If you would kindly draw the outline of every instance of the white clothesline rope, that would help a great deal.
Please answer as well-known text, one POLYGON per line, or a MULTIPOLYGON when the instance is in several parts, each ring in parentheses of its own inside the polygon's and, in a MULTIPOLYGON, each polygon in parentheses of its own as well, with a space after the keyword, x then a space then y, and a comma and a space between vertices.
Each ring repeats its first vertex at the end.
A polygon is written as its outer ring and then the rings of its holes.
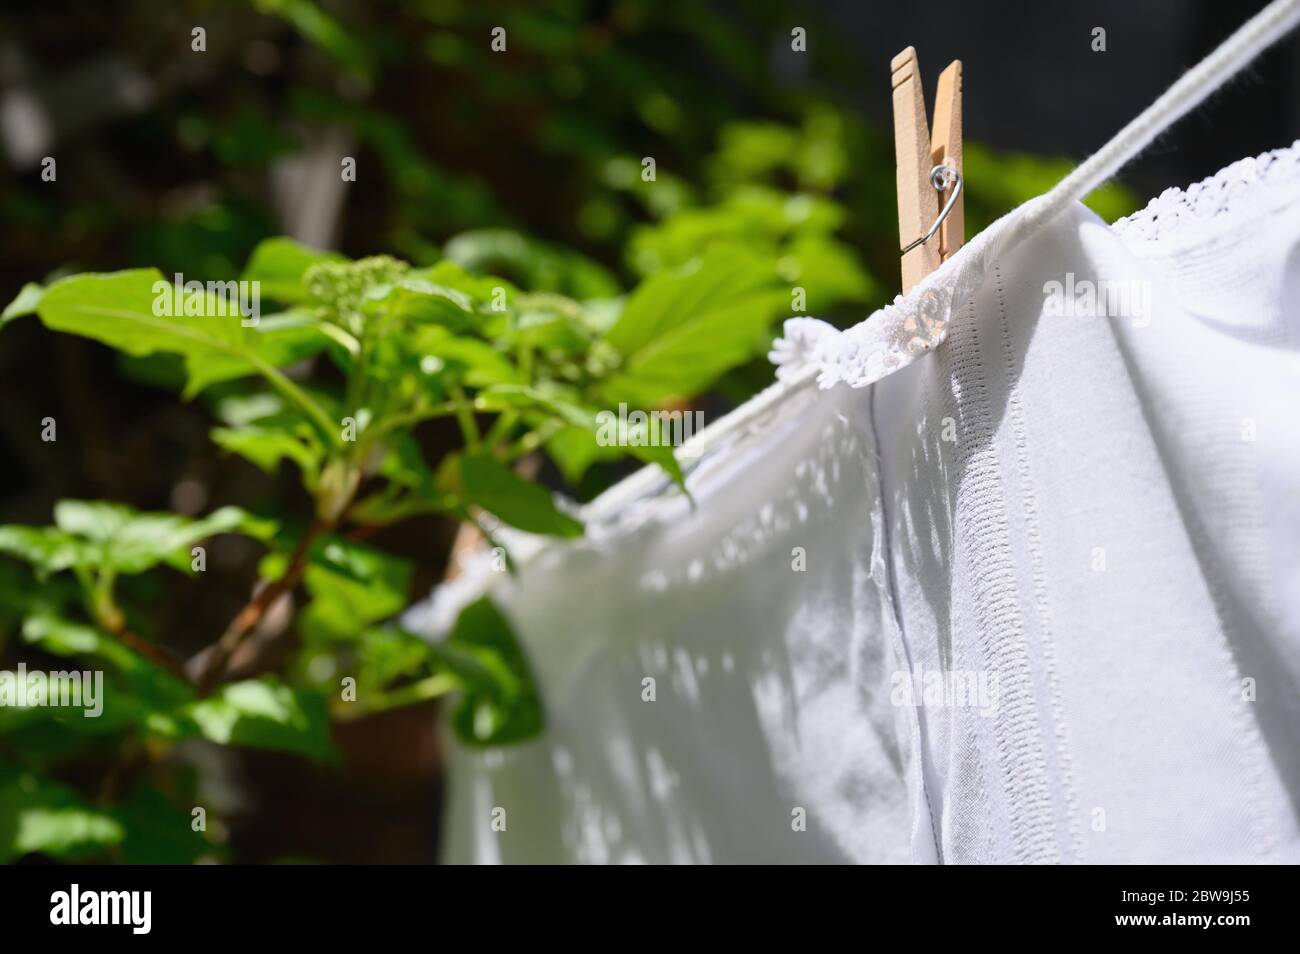
POLYGON ((1093 190, 1113 176, 1165 131, 1220 88, 1265 50, 1300 24, 1300 0, 1276 0, 1244 24, 1217 48, 1191 69, 1101 148, 1058 183, 1015 226, 1016 233, 1028 234, 1068 206, 1087 197, 1093 190))
MULTIPOLYGON (((676 454, 689 461, 719 448, 747 428, 765 419, 792 396, 813 386, 817 380, 818 368, 809 365, 793 378, 776 382, 690 438, 676 454)), ((669 485, 668 478, 657 467, 645 466, 603 493, 583 509, 583 515, 587 520, 607 518, 618 513, 627 505, 669 485)))
MULTIPOLYGON (((1274 0, 1183 76, 1115 136, 1044 195, 1022 206, 1022 214, 1011 217, 1003 234, 997 237, 997 248, 1003 252, 1035 232, 1057 214, 1083 198, 1114 175, 1161 134, 1235 76, 1259 54, 1300 24, 1300 0, 1274 0)), ((817 380, 818 368, 811 366, 803 368, 792 378, 779 381, 690 439, 679 456, 695 458, 723 446, 739 433, 767 417, 792 396, 809 388, 817 380)), ((665 487, 668 481, 656 468, 646 467, 620 482, 582 509, 587 520, 607 519, 621 512, 624 507, 665 487)))

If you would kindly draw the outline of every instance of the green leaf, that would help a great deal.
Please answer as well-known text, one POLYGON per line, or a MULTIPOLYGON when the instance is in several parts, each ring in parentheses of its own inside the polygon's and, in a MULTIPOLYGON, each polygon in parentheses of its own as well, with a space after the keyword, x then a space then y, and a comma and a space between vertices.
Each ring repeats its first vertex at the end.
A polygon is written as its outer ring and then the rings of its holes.
POLYGON ((814 234, 796 238, 784 252, 782 258, 782 275, 790 284, 803 287, 807 292, 806 313, 818 314, 837 305, 849 302, 865 303, 883 297, 883 290, 859 264, 855 249, 829 236, 814 234))
POLYGON ((34 614, 25 620, 23 630, 24 641, 54 655, 65 657, 83 655, 96 656, 117 663, 129 663, 138 658, 123 646, 90 626, 72 622, 47 614, 34 614))
POLYGON ((419 275, 407 274, 393 283, 374 287, 366 293, 363 304, 368 312, 383 314, 391 320, 444 325, 455 333, 469 330, 476 324, 473 298, 467 293, 451 287, 437 284, 419 275))
MULTIPOLYGON (((262 317, 257 324, 249 329, 246 342, 251 351, 272 368, 283 368, 319 354, 330 345, 331 339, 316 318, 303 312, 288 312, 283 314, 262 317)), ((185 361, 187 381, 183 396, 188 399, 215 383, 258 374, 258 368, 246 358, 213 351, 186 354, 185 361)))
POLYGON ((32 773, 0 766, 0 863, 7 863, 25 854, 37 852, 61 859, 85 858, 99 854, 122 841, 124 833, 121 824, 108 813, 90 807, 72 790, 61 784, 41 778, 32 773))
POLYGON ((486 387, 476 395, 474 405, 476 410, 487 412, 507 410, 531 410, 541 412, 542 416, 558 418, 569 425, 594 431, 596 426, 596 415, 594 411, 583 407, 576 401, 576 396, 566 390, 537 388, 524 385, 504 384, 486 387))
POLYGON ((641 283, 629 296, 619 319, 607 334, 605 340, 625 355, 634 355, 672 329, 693 322, 720 304, 769 287, 774 278, 765 259, 725 250, 712 252, 683 267, 656 275, 641 283))
POLYGON ((267 426, 247 425, 239 428, 215 428, 209 433, 212 441, 225 450, 243 457, 265 472, 274 474, 282 460, 291 460, 300 470, 310 491, 323 460, 323 450, 306 435, 296 434, 289 430, 267 426))
POLYGON ((619 293, 618 282, 606 268, 578 253, 548 245, 519 232, 506 229, 480 229, 460 233, 446 243, 444 252, 448 259, 473 272, 503 272, 514 276, 522 285, 540 291, 559 292, 582 298, 610 297, 619 293))
MULTIPOLYGON (((18 625, 26 614, 37 611, 57 611, 68 605, 82 605, 84 595, 76 581, 67 577, 44 579, 49 574, 39 574, 28 566, 20 566, 13 561, 0 560, 0 648, 8 634, 17 631, 18 625)), ((4 530, 0 528, 0 536, 4 536, 4 530)))
POLYGON ((627 448, 628 453, 644 462, 657 465, 665 472, 675 485, 685 492, 686 488, 684 474, 678 461, 673 447, 666 444, 662 444, 655 446, 631 446, 627 448))
POLYGON ((452 724, 459 738, 468 745, 485 746, 517 743, 536 736, 544 727, 544 715, 540 697, 526 657, 509 622, 486 596, 465 607, 446 641, 434 647, 442 664, 462 681, 463 699, 452 716, 452 724))
POLYGON ((174 718, 176 707, 185 705, 194 695, 189 685, 113 638, 88 625, 67 620, 52 613, 36 612, 24 619, 22 637, 25 642, 53 655, 71 658, 85 657, 107 663, 122 677, 123 685, 105 688, 104 715, 96 719, 74 719, 73 725, 88 730, 134 722, 162 736, 173 737, 184 731, 174 718))
POLYGON ((606 381, 602 391, 610 400, 650 406, 672 397, 696 394, 723 372, 749 359, 764 346, 772 320, 787 305, 788 293, 774 284, 775 277, 770 260, 720 249, 706 255, 690 268, 653 276, 635 290, 605 340, 624 355, 623 366, 606 381))
POLYGON ((525 347, 571 355, 579 354, 588 347, 598 319, 589 319, 579 302, 560 295, 534 293, 516 298, 513 317, 508 328, 499 340, 510 348, 525 347))
POLYGON ((185 708, 185 714, 195 722, 204 737, 219 744, 294 752, 319 760, 331 760, 336 755, 330 738, 328 713, 324 699, 316 693, 289 688, 270 677, 225 684, 213 696, 196 701, 185 708))
POLYGON ((35 313, 45 291, 44 287, 34 283, 27 283, 21 289, 15 299, 0 312, 0 328, 10 321, 16 318, 35 313))
POLYGON ((419 442, 408 431, 385 440, 390 445, 377 472, 393 484, 412 490, 422 497, 434 498, 437 492, 434 486, 433 475, 425 461, 419 442))
POLYGON ((258 520, 238 507, 224 507, 199 520, 169 513, 142 513, 124 505, 101 501, 64 500, 56 504, 54 514, 58 530, 90 542, 93 568, 107 568, 129 574, 139 573, 165 562, 180 568, 188 567, 191 560, 190 548, 199 541, 215 534, 236 531, 265 538, 274 532, 274 525, 258 520))
POLYGON ((622 455, 622 449, 617 447, 602 447, 597 441, 594 431, 586 427, 568 426, 559 430, 548 439, 545 445, 546 452, 570 485, 576 485, 591 466, 597 462, 616 459, 622 455))
POLYGON ((615 444, 603 445, 598 441, 596 432, 590 428, 571 426, 562 429, 552 436, 545 445, 547 453, 570 484, 577 484, 590 466, 601 461, 611 461, 629 455, 647 463, 659 466, 676 485, 686 491, 684 474, 674 452, 674 448, 665 443, 657 445, 623 446, 615 444))
POLYGON ((385 478, 386 482, 381 489, 353 503, 348 510, 349 519, 364 525, 386 525, 418 514, 455 510, 456 500, 436 488, 433 474, 425 463, 419 442, 408 432, 384 438, 388 446, 378 470, 378 476, 385 478))
POLYGON ((284 400, 278 394, 262 391, 249 394, 233 394, 224 396, 214 402, 213 411, 217 419, 228 426, 237 428, 252 424, 280 424, 293 418, 292 411, 287 410, 284 400))
POLYGON ((62 279, 48 289, 37 307, 42 321, 51 329, 87 336, 132 355, 173 352, 185 355, 213 351, 239 356, 249 352, 248 331, 240 314, 220 314, 225 308, 210 294, 197 304, 203 315, 165 315, 174 287, 157 269, 138 269, 106 274, 81 274, 62 279), (164 313, 155 315, 155 302, 164 313))
POLYGON ((415 333, 414 344, 416 351, 427 357, 439 359, 459 374, 467 385, 474 387, 485 387, 497 384, 523 384, 521 374, 505 355, 486 342, 472 337, 456 336, 439 326, 420 327, 415 333))
POLYGON ((361 641, 358 654, 358 687, 382 689, 394 681, 418 672, 434 657, 433 648, 428 641, 396 626, 384 626, 370 629, 361 641))
POLYGON ((303 283, 303 277, 308 268, 318 263, 347 261, 343 256, 310 248, 284 236, 263 240, 254 250, 240 279, 259 282, 261 294, 275 301, 290 304, 305 302, 311 297, 303 283))
MULTIPOLYGON (((409 562, 362 543, 331 535, 320 539, 313 545, 303 577, 304 586, 312 599, 303 612, 301 623, 304 633, 315 638, 342 640, 357 639, 369 625, 399 613, 407 605, 412 568, 409 562)), ((272 571, 268 575, 274 575, 278 567, 267 567, 272 571)))
POLYGON ((109 502, 65 500, 55 504, 55 527, 30 527, 14 525, 0 527, 0 550, 31 563, 41 577, 64 570, 82 568, 97 570, 106 569, 129 574, 140 573, 164 562, 185 571, 191 563, 190 549, 196 542, 218 533, 238 532, 266 540, 275 530, 274 524, 234 507, 224 507, 199 520, 168 513, 142 513, 124 505, 109 502))
POLYGON ((372 47, 351 27, 337 19, 312 0, 256 0, 256 6, 262 12, 278 16, 288 22, 312 44, 332 56, 362 80, 366 80, 374 70, 372 47))
POLYGON ((202 365, 217 356, 241 360, 270 381, 284 396, 305 410, 326 441, 336 440, 336 426, 322 408, 264 358, 257 348, 264 343, 252 327, 245 327, 241 315, 231 313, 210 293, 200 302, 201 315, 186 315, 156 314, 155 304, 166 304, 174 295, 174 287, 155 269, 140 269, 107 274, 84 274, 63 279, 48 288, 37 309, 42 321, 51 329, 88 337, 135 356, 164 352, 179 354, 202 365))
POLYGON ((4 552, 30 563, 36 570, 39 577, 44 578, 51 574, 75 567, 95 565, 100 550, 85 541, 52 527, 33 527, 17 525, 0 526, 0 552, 4 552))
POLYGON ((457 459, 457 472, 464 499, 469 503, 479 506, 512 526, 533 533, 567 537, 581 536, 584 528, 579 521, 557 509, 550 491, 521 477, 500 461, 487 454, 472 454, 457 459))
POLYGON ((432 266, 412 272, 413 276, 421 277, 436 285, 452 289, 469 295, 477 309, 508 307, 519 294, 519 290, 510 282, 497 276, 472 274, 456 262, 444 259, 432 266))

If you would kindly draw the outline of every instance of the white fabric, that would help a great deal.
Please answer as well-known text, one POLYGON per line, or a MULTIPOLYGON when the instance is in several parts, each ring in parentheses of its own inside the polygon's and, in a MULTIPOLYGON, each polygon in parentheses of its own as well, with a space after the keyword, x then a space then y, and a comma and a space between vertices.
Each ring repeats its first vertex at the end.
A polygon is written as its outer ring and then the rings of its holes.
POLYGON ((495 592, 524 639, 547 706, 545 741, 481 753, 456 752, 449 769, 451 807, 443 831, 449 860, 628 862, 906 860, 911 856, 909 828, 918 817, 907 797, 904 762, 915 752, 884 685, 893 651, 881 635, 892 630, 884 586, 883 550, 872 548, 872 509, 880 506, 870 425, 860 394, 844 390, 791 408, 756 441, 711 461, 692 481, 697 510, 680 497, 656 501, 612 527, 592 527, 589 541, 543 551, 522 570, 518 583, 495 592), (791 572, 793 547, 808 547, 808 572, 791 572), (798 806, 809 812, 808 832, 793 832, 791 812, 798 806), (506 832, 492 831, 492 811, 506 809, 506 832), (655 679, 655 702, 641 701, 646 677, 655 679))
MULTIPOLYGON (((892 372, 944 341, 954 301, 961 302, 984 278, 984 263, 991 246, 995 255, 1034 233, 1044 222, 1084 198, 1174 122, 1178 120, 1300 22, 1300 0, 1273 0, 1124 128, 1112 140, 1047 193, 998 221, 930 276, 906 299, 901 296, 842 337, 840 347, 830 348, 829 327, 813 321, 809 341, 827 347, 827 360, 803 364, 778 375, 778 383, 702 432, 692 436, 680 455, 690 460, 733 439, 734 435, 761 420, 776 406, 816 381, 827 388, 842 380, 862 387, 892 372)), ((601 497, 595 512, 613 514, 632 501, 665 485, 652 468, 644 468, 601 497)), ((790 355, 773 353, 779 365, 790 355)))
POLYGON ((538 548, 515 581, 494 576, 493 594, 517 626, 537 673, 550 724, 541 741, 485 753, 453 750, 445 834, 450 861, 1300 862, 1300 423, 1300 143, 1231 168, 1184 193, 1173 190, 1113 227, 1076 205, 1022 241, 930 285, 950 315, 942 347, 928 347, 872 384, 840 373, 854 368, 853 335, 793 321, 775 353, 787 378, 831 384, 779 400, 703 459, 689 479, 697 507, 672 494, 592 509, 588 539, 538 548), (963 674, 987 689, 977 700, 899 696, 903 673, 963 674), (1053 282, 1082 295, 1092 282, 1118 314, 1064 314, 1053 282), (655 679, 655 701, 643 701, 644 679, 655 679))
MULTIPOLYGON (((1300 19, 1300 0, 1275 0, 1048 194, 996 222, 910 294, 845 333, 811 319, 793 319, 772 352, 781 382, 690 442, 709 457, 689 478, 700 509, 668 496, 645 470, 586 508, 588 539, 561 547, 523 541, 521 579, 495 587, 533 656, 551 720, 547 737, 526 747, 453 755, 446 857, 460 861, 1299 861, 1300 731, 1300 432, 1287 412, 1300 394, 1296 293, 1300 284, 1300 146, 1237 164, 1185 193, 1166 192, 1142 213, 1109 228, 1074 203, 1300 19)), ((410 621, 435 633, 490 580, 482 571, 441 590, 410 621)))

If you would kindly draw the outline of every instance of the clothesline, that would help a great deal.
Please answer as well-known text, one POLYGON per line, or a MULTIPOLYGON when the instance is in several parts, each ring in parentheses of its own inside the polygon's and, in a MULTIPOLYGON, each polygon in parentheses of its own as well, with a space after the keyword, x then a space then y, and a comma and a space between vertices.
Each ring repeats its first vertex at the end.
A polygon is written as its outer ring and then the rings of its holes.
MULTIPOLYGON (((727 420, 731 436, 690 476, 696 511, 678 494, 637 501, 581 538, 544 546, 513 577, 478 565, 464 592, 443 587, 410 628, 435 638, 484 587, 513 626, 546 709, 547 731, 530 745, 485 751, 450 745, 446 859, 457 862, 1159 863, 1296 862, 1300 857, 1299 712, 1293 704, 1300 662, 1300 510, 1293 483, 1299 467, 1300 323, 1292 301, 1300 276, 1300 145, 1238 162, 1152 207, 1162 226, 1109 226, 1075 202, 995 263, 964 299, 943 349, 868 388, 805 389, 778 409, 768 391, 727 420), (1143 306, 1060 318, 1044 288, 1067 274, 1098 288, 1122 281, 1151 291, 1143 306)), ((832 329, 805 318, 791 330, 781 372, 809 382, 817 363, 797 360, 832 329)))
MULTIPOLYGON (((1266 49, 1300 24, 1300 0, 1276 0, 1248 21, 1105 144, 1043 196, 1031 200, 990 226, 979 242, 971 242, 910 293, 909 299, 924 295, 928 289, 947 281, 975 255, 986 261, 995 260, 1041 228, 1064 209, 1081 200, 1114 175, 1162 133, 1206 99, 1266 49)), ((766 419, 793 396, 806 390, 816 382, 820 370, 812 365, 796 370, 691 438, 681 456, 697 459, 725 445, 741 433, 766 419)), ((584 518, 597 521, 615 516, 629 504, 667 489, 668 481, 657 469, 646 467, 614 486, 584 508, 584 518)), ((879 311, 862 323, 879 321, 879 311)))

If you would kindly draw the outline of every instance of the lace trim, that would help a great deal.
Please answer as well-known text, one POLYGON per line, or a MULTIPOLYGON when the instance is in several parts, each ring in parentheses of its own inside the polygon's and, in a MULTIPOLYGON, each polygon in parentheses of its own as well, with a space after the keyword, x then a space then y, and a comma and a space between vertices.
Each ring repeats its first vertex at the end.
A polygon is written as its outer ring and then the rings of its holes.
POLYGON ((1126 242, 1151 241, 1163 238, 1174 232, 1186 230, 1192 224, 1218 219, 1230 213, 1235 213, 1260 198, 1274 199, 1277 186, 1300 180, 1300 139, 1292 145, 1234 162, 1214 175, 1183 189, 1169 187, 1142 209, 1115 222, 1111 229, 1126 242))
POLYGON ((810 366, 818 369, 817 385, 824 390, 841 383, 856 388, 864 387, 911 363, 918 356, 934 349, 946 338, 950 324, 983 282, 987 261, 994 260, 1016 229, 1009 228, 1044 198, 1040 196, 992 224, 924 280, 905 297, 901 296, 844 332, 816 318, 802 317, 785 320, 781 337, 775 340, 769 358, 777 367, 777 377, 783 381, 801 377, 810 366))
MULTIPOLYGON (((1018 208, 983 231, 905 297, 901 296, 844 332, 813 317, 788 318, 769 355, 781 383, 732 413, 741 417, 736 429, 747 432, 792 394, 815 373, 818 386, 825 390, 842 382, 856 388, 872 384, 934 348, 946 338, 950 324, 983 283, 987 262, 996 261, 1007 247, 1033 229, 1030 223, 1046 198, 1042 196, 1018 208)), ((1114 223, 1110 228, 1126 243, 1150 242, 1187 232, 1195 224, 1215 223, 1230 213, 1238 214, 1260 202, 1280 203, 1288 199, 1276 187, 1300 182, 1300 142, 1236 162, 1210 177, 1184 189, 1168 188, 1139 211, 1114 223)), ((456 582, 435 587, 431 597, 409 609, 403 619, 411 630, 436 638, 447 632, 462 608, 498 582, 501 575, 489 571, 490 554, 481 553, 468 560, 456 582)), ((648 472, 643 470, 584 509, 589 533, 600 539, 629 532, 644 524, 663 501, 656 495, 658 482, 645 481, 621 497, 615 494, 648 472)), ((518 563, 526 563, 557 544, 544 538, 518 533, 510 535, 511 551, 518 563)), ((716 431, 717 423, 695 439, 716 431)))
MULTIPOLYGON (((817 368, 817 385, 824 390, 841 383, 856 388, 868 386, 937 347, 947 336, 949 326, 982 285, 988 262, 996 261, 1008 247, 1032 232, 1049 196, 1041 196, 1016 209, 988 227, 906 296, 901 296, 844 332, 818 319, 802 317, 787 320, 769 355, 779 379, 789 380, 817 368)), ((1209 178, 1184 190, 1168 188, 1143 209, 1114 223, 1112 229, 1121 240, 1133 244, 1195 233, 1194 224, 1211 222, 1217 227, 1225 214, 1239 213, 1260 203, 1284 201, 1277 186, 1300 180, 1300 139, 1291 146, 1235 162, 1209 178)))

